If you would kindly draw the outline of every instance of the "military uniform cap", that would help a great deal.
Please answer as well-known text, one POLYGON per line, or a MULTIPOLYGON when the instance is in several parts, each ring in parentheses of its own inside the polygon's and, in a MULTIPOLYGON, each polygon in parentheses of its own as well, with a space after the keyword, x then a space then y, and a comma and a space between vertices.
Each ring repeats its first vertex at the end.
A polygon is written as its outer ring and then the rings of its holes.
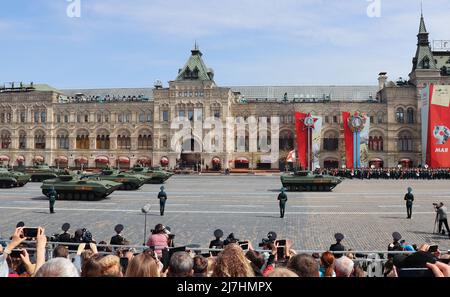
POLYGON ((16 224, 16 228, 24 227, 25 225, 26 224, 22 221, 21 221, 16 224))
POLYGON ((223 231, 220 229, 218 229, 214 231, 214 235, 216 238, 220 238, 223 237, 223 231))
POLYGON ((270 231, 267 236, 269 240, 274 241, 276 240, 277 236, 277 235, 274 231, 270 231))
POLYGON ((119 225, 116 225, 114 229, 116 233, 121 233, 123 231, 124 227, 122 224, 117 224, 119 225))
POLYGON ((342 241, 344 239, 344 235, 341 233, 336 233, 334 236, 337 241, 342 241))
POLYGON ((395 241, 399 241, 402 237, 400 233, 398 232, 394 232, 392 235, 392 236, 395 241))
POLYGON ((163 191, 165 188, 164 186, 161 186, 160 189, 161 190, 163 191))
POLYGON ((70 224, 68 223, 64 223, 62 226, 62 230, 65 232, 67 232, 70 228, 70 224))

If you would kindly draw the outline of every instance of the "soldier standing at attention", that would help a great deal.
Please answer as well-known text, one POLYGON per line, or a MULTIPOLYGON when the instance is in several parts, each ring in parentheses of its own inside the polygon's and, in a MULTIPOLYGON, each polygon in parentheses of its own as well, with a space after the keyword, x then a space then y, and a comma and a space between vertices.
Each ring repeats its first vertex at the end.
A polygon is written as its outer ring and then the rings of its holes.
POLYGON ((164 190, 165 190, 165 187, 163 186, 161 186, 160 189, 161 190, 158 195, 158 199, 160 200, 160 213, 162 217, 164 214, 165 204, 167 199, 167 195, 164 190))
POLYGON ((57 196, 57 192, 56 192, 54 187, 51 188, 48 195, 49 199, 49 204, 50 212, 51 214, 55 213, 54 210, 54 206, 57 196))
POLYGON ((286 194, 285 193, 285 188, 281 188, 281 192, 278 196, 280 211, 280 218, 284 218, 285 209, 286 203, 288 199, 286 194))
POLYGON ((408 192, 409 193, 405 194, 404 200, 406 201, 407 217, 409 219, 411 219, 412 215, 412 210, 414 198, 414 196, 412 193, 412 188, 410 187, 409 186, 407 190, 408 192))

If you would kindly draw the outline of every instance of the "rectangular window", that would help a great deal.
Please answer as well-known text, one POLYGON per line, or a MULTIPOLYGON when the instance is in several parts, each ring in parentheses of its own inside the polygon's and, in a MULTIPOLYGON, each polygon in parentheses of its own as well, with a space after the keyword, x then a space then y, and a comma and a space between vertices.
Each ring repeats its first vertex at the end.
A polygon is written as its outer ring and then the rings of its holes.
POLYGON ((40 117, 39 112, 35 112, 34 115, 34 121, 35 123, 39 123, 39 115, 40 117))
POLYGON ((58 114, 57 117, 57 123, 61 123, 61 115, 58 114))
POLYGON ((194 119, 194 111, 188 111, 188 117, 189 121, 193 121, 194 119))
POLYGON ((21 123, 25 123, 26 121, 26 113, 25 112, 21 112, 20 115, 20 121, 21 123))
POLYGON ((107 115, 105 115, 105 122, 108 123, 109 121, 109 116, 107 115))
POLYGON ((122 123, 123 121, 123 116, 124 115, 120 114, 118 116, 118 122, 122 123))
POLYGON ((89 120, 89 115, 85 115, 84 118, 84 122, 88 122, 89 120))
POLYGON ((46 122, 46 112, 41 112, 41 122, 44 123, 46 122))
POLYGON ((77 115, 77 123, 81 123, 81 116, 79 115, 77 115))
POLYGON ((169 111, 163 111, 162 116, 164 122, 168 122, 169 120, 169 111))
POLYGON ((152 122, 152 113, 148 113, 147 116, 147 122, 150 122, 148 123, 152 122))
POLYGON ((333 123, 338 123, 338 121, 337 116, 333 116, 333 123))
POLYGON ((178 115, 181 120, 182 118, 182 121, 185 117, 185 111, 179 111, 179 115, 178 115))
POLYGON ((203 114, 202 116, 203 110, 201 108, 197 108, 195 109, 194 110, 194 117, 196 120, 197 121, 202 121, 203 119, 203 114))
POLYGON ((327 123, 328 125, 329 121, 329 116, 325 116, 325 123, 327 123))
POLYGON ((145 122, 145 114, 143 113, 142 112, 139 116, 139 122, 141 123, 145 122))
POLYGON ((100 114, 98 114, 97 117, 97 122, 100 123, 101 123, 102 119, 102 115, 100 114))
POLYGON ((67 123, 69 122, 69 116, 68 115, 64 115, 64 122, 67 123))

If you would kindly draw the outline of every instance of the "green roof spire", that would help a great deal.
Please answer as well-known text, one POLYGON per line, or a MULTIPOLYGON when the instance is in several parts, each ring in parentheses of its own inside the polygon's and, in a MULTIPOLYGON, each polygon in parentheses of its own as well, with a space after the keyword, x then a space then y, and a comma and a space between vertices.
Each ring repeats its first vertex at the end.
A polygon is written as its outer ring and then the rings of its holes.
POLYGON ((180 69, 179 73, 176 79, 177 81, 188 80, 192 80, 213 81, 213 75, 212 70, 208 69, 204 62, 202 58, 202 53, 199 48, 197 41, 195 41, 194 48, 191 52, 191 56, 189 58, 187 62, 182 69, 180 69))

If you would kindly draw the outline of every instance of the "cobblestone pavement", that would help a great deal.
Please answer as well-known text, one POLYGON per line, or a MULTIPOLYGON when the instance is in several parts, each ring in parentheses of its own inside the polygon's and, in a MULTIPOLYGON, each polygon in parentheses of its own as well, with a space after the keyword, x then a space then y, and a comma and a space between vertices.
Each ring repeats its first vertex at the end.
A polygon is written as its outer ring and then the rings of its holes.
POLYGON ((269 231, 275 231, 279 238, 288 238, 294 240, 296 250, 325 250, 334 240, 333 235, 336 231, 344 233, 346 247, 356 250, 384 250, 391 241, 391 232, 398 231, 408 243, 437 243, 442 250, 450 249, 450 239, 446 236, 433 234, 435 215, 432 203, 441 201, 450 206, 450 183, 446 181, 424 181, 346 180, 331 193, 288 193, 288 203, 285 219, 280 218, 276 199, 281 184, 278 176, 246 176, 173 176, 165 185, 168 198, 165 216, 160 217, 157 196, 160 185, 146 185, 136 192, 116 191, 106 200, 94 202, 56 201, 56 214, 48 214, 48 203, 40 192, 40 183, 31 183, 20 189, 0 189, 0 235, 4 238, 9 237, 18 221, 23 220, 29 226, 45 226, 47 235, 60 232, 61 223, 68 222, 72 225, 71 231, 84 227, 91 231, 97 241, 108 240, 114 234, 113 227, 120 222, 125 226, 124 236, 134 244, 142 244, 144 240, 144 215, 140 212, 143 205, 151 203, 151 212, 148 216, 148 231, 160 222, 171 227, 177 245, 196 244, 206 248, 215 228, 221 228, 226 235, 232 232, 241 240, 248 239, 256 246, 269 231), (408 186, 412 187, 416 199, 411 220, 406 219, 406 212, 403 197, 408 186))

